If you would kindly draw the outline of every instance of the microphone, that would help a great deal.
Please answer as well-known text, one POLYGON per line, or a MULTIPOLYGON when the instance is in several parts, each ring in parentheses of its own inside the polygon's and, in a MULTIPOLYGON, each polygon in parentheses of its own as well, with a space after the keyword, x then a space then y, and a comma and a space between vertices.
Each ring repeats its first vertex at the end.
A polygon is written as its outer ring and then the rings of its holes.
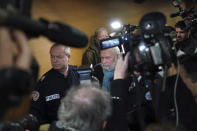
POLYGON ((23 31, 27 34, 27 36, 33 37, 37 37, 41 35, 45 36, 46 37, 50 40, 59 44, 63 44, 69 46, 79 48, 85 47, 88 43, 88 37, 82 32, 77 29, 66 24, 65 24, 58 22, 51 22, 51 23, 44 19, 40 19, 40 21, 38 21, 32 20, 32 19, 25 16, 20 15, 15 13, 9 13, 9 12, 2 9, 0 9, 0 25, 16 29, 19 29, 23 31))

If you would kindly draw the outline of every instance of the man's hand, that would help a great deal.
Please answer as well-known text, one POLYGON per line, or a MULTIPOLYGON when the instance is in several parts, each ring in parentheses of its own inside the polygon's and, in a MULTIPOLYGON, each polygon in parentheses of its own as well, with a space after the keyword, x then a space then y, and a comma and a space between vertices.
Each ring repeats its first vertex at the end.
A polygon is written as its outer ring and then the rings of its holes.
POLYGON ((130 53, 127 53, 123 61, 123 56, 122 55, 124 54, 120 54, 118 59, 117 62, 115 69, 114 76, 114 80, 117 79, 123 79, 127 77, 128 73, 128 60, 130 53))
POLYGON ((0 28, 0 69, 10 67, 15 67, 24 70, 28 70, 30 66, 32 58, 32 51, 28 44, 28 42, 27 38, 24 33, 18 30, 14 30, 11 34, 10 32, 7 28, 1 27, 0 28), (14 45, 16 47, 16 51, 14 47, 14 45))

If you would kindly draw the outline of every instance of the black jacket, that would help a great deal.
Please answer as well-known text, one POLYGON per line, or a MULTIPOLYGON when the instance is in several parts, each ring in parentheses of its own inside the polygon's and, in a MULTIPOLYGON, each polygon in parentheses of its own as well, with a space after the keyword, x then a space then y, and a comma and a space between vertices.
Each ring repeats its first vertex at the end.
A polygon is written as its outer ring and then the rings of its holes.
POLYGON ((73 70, 69 68, 68 73, 68 75, 65 79, 64 75, 53 69, 49 70, 39 81, 33 92, 33 99, 31 105, 30 113, 37 117, 39 121, 40 124, 49 123, 53 122, 53 121, 57 120, 57 111, 60 104, 61 97, 62 98, 63 98, 68 90, 74 85, 78 85, 79 83, 79 79, 77 75, 73 70))
POLYGON ((112 101, 114 105, 113 112, 112 116, 109 121, 109 128, 112 128, 112 130, 116 130, 127 131, 130 125, 130 129, 133 130, 141 131, 145 130, 145 129, 147 125, 155 122, 156 121, 155 114, 154 102, 151 98, 152 94, 151 97, 147 97, 147 95, 148 91, 151 95, 153 89, 158 87, 157 86, 157 79, 156 77, 154 83, 147 83, 150 82, 143 79, 138 83, 136 82, 138 85, 132 89, 131 84, 131 83, 136 81, 130 78, 128 78, 124 80, 121 79, 112 81, 111 92, 112 97, 117 98, 118 96, 119 100, 112 101), (145 87, 148 85, 150 87, 145 87))
MULTIPOLYGON (((192 131, 197 131, 197 105, 191 93, 184 83, 183 82, 179 76, 176 92, 176 99, 178 110, 178 118, 179 125, 185 127, 187 130, 192 131)), ((166 88, 165 92, 162 92, 160 93, 159 104, 157 111, 158 111, 157 117, 159 121, 171 121, 175 123, 176 121, 176 110, 174 100, 174 88, 176 77, 178 75, 173 75, 175 76, 168 77, 166 84, 166 88)))
POLYGON ((112 114, 110 118, 108 120, 106 127, 104 131, 128 131, 128 127, 127 114, 127 107, 128 89, 129 85, 127 80, 117 79, 119 80, 116 80, 112 81, 111 86, 112 105, 112 114))
POLYGON ((98 79, 101 86, 102 86, 103 79, 104 75, 102 67, 100 63, 96 65, 95 65, 93 69, 94 69, 92 73, 92 75, 98 79))
MULTIPOLYGON (((128 96, 124 94, 127 94, 128 87, 127 82, 124 81, 126 80, 114 80, 116 81, 112 81, 112 89, 111 93, 112 97, 112 107, 113 109, 111 117, 108 119, 106 127, 104 130, 105 131, 128 131, 128 126, 126 118, 127 103, 126 105, 125 100, 127 97, 128 96), (122 86, 124 87, 126 88, 122 88, 122 86)), ((76 131, 75 129, 67 127, 65 127, 63 123, 62 125, 60 121, 57 121, 52 123, 49 129, 49 131, 76 131)))

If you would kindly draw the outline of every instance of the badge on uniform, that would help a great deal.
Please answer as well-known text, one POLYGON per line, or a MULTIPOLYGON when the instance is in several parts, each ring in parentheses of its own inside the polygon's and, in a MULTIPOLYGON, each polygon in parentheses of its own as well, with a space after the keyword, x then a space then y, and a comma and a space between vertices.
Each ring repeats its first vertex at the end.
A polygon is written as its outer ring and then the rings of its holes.
POLYGON ((151 99, 152 101, 152 98, 149 90, 148 92, 146 92, 145 96, 146 100, 150 101, 151 99))
POLYGON ((50 100, 60 99, 60 95, 58 94, 52 94, 54 95, 47 96, 45 97, 46 101, 52 101, 50 100))
POLYGON ((33 91, 32 93, 32 97, 33 101, 37 101, 39 98, 39 92, 37 91, 33 91))
POLYGON ((45 75, 41 77, 40 81, 42 82, 45 78, 46 76, 45 75))

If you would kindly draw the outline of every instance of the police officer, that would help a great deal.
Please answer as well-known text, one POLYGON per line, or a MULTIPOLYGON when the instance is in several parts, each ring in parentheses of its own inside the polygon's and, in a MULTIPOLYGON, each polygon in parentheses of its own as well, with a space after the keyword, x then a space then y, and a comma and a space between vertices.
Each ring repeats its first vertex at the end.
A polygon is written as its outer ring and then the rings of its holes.
POLYGON ((63 45, 55 44, 51 47, 50 51, 50 55, 52 67, 52 69, 50 70, 42 76, 38 83, 33 92, 33 98, 31 106, 30 113, 37 117, 39 121, 39 124, 50 123, 56 120, 57 120, 57 111, 60 104, 60 99, 65 96, 66 93, 68 89, 70 89, 72 85, 77 85, 79 84, 79 80, 76 73, 72 69, 68 64, 70 59, 70 48, 63 45))

